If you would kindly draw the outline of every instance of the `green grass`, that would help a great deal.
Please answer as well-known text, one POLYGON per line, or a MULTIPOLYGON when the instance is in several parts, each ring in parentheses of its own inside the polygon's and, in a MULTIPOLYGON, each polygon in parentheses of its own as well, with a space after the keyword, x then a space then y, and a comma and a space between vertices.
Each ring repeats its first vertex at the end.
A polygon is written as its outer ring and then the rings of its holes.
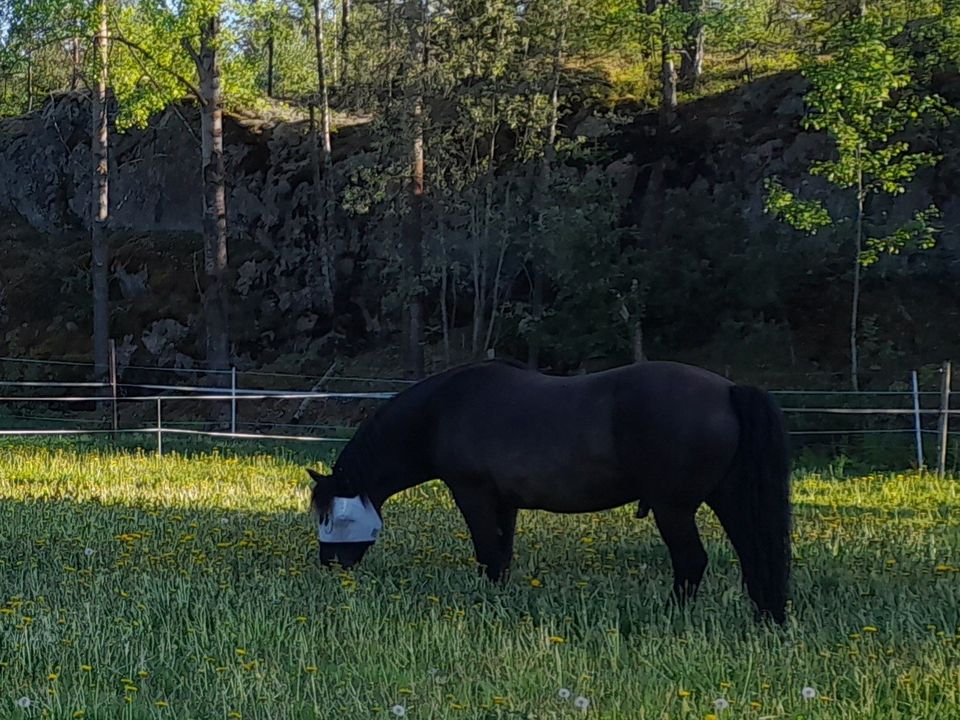
POLYGON ((740 590, 734 555, 707 511, 700 520, 712 563, 696 604, 683 612, 668 607, 669 561, 651 520, 635 521, 629 509, 580 517, 521 512, 515 567, 508 583, 496 587, 478 578, 462 521, 441 485, 422 486, 394 499, 385 508, 385 537, 355 573, 324 572, 315 566, 316 539, 307 507, 307 477, 290 456, 173 456, 10 445, 0 448, 0 718, 390 718, 393 705, 405 708, 407 718, 574 718, 584 714, 557 696, 561 687, 590 700, 586 717, 629 718, 935 718, 960 718, 960 556, 960 487, 955 481, 905 475, 832 480, 807 475, 795 481, 796 525, 792 621, 782 630, 756 625, 740 590), (800 697, 806 685, 819 693, 813 701, 800 697), (713 709, 718 697, 731 703, 723 713, 713 709), (17 699, 30 698, 31 708, 18 709, 17 699))

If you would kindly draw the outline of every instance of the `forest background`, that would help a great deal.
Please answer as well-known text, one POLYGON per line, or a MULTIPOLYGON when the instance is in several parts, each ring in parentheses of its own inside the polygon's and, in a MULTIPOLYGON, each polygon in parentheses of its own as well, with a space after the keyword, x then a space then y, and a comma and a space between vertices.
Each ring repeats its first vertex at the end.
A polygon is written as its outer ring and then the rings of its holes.
POLYGON ((686 360, 756 382, 882 387, 911 368, 933 369, 957 351, 958 149, 960 6, 950 0, 385 0, 1 0, 0 22, 0 355, 96 360, 96 375, 106 375, 108 339, 116 340, 121 363, 321 373, 337 360, 383 374, 416 377, 475 357, 510 356, 556 373, 592 370, 641 358, 686 360))

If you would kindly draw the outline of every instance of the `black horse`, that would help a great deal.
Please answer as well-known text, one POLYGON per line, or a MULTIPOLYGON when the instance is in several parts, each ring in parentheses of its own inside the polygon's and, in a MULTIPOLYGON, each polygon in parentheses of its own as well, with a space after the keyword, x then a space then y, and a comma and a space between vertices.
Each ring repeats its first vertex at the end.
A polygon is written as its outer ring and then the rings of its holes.
MULTIPOLYGON (((784 622, 790 560, 789 466, 785 427, 780 410, 765 391, 736 384, 703 369, 671 362, 646 362, 594 374, 569 377, 550 377, 508 362, 496 361, 464 366, 430 377, 394 397, 364 424, 343 450, 329 477, 309 471, 315 482, 311 504, 321 518, 327 518, 335 498, 360 498, 372 514, 392 495, 435 477, 448 486, 470 530, 477 559, 491 579, 501 579, 512 559, 517 510, 523 508, 565 513, 601 511, 639 500, 639 514, 649 507, 672 558, 675 594, 681 601, 695 592, 708 562, 694 519, 698 507, 705 501, 715 512, 739 556, 745 585, 760 614, 784 622)), ((348 567, 359 561, 372 542, 320 542, 321 561, 348 567)))

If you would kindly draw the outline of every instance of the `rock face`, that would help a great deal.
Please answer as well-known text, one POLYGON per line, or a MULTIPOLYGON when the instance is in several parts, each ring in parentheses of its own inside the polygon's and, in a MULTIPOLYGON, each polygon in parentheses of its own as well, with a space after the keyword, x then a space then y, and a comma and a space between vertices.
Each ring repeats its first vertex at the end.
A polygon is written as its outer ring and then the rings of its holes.
MULTIPOLYGON (((60 94, 39 110, 23 117, 0 121, 0 208, 14 210, 36 230, 54 235, 84 227, 90 199, 89 99, 81 94, 60 94)), ((202 191, 199 167, 199 147, 194 129, 200 122, 191 107, 163 113, 146 128, 111 135, 110 175, 112 229, 146 233, 200 233, 202 191)), ((307 123, 264 123, 227 116, 224 123, 229 223, 235 235, 270 244, 272 238, 302 234, 302 218, 313 198, 307 123)), ((352 155, 367 139, 357 126, 344 128, 338 133, 335 160, 352 155)))
MULTIPOLYGON (((679 355, 684 343, 705 346, 723 332, 744 333, 719 322, 719 305, 742 326, 771 319, 788 327, 790 350, 828 363, 829 346, 843 347, 845 287, 829 280, 842 277, 850 256, 842 234, 809 239, 790 232, 764 214, 763 179, 776 174, 788 185, 826 199, 833 210, 844 210, 849 200, 803 172, 810 162, 829 153, 827 138, 801 130, 803 79, 784 74, 681 107, 677 124, 666 132, 658 128, 656 114, 642 114, 623 126, 585 116, 570 124, 569 134, 608 146, 603 165, 582 171, 607 174, 623 208, 620 226, 632 228, 644 250, 670 259, 653 280, 646 306, 645 344, 679 355)), ((333 311, 321 306, 312 213, 319 196, 314 188, 307 123, 250 121, 226 117, 225 136, 236 355, 256 364, 270 363, 285 352, 328 352, 332 340, 390 327, 380 307, 390 290, 378 264, 390 250, 396 220, 343 219, 347 239, 334 261, 338 291, 333 311)), ((28 116, 0 121, 0 221, 5 217, 0 243, 0 342, 9 352, 39 353, 36 343, 51 343, 45 353, 84 355, 88 346, 85 221, 90 196, 89 103, 83 95, 62 94, 28 116), (55 318, 75 324, 53 342, 43 332, 55 318)), ((124 339, 127 355, 142 352, 164 362, 185 363, 199 332, 197 274, 201 253, 201 193, 195 113, 188 107, 162 113, 147 129, 113 135, 110 158, 112 213, 114 335, 124 339)), ((945 157, 935 169, 923 171, 906 198, 876 201, 874 220, 897 221, 934 201, 944 212, 938 250, 871 268, 865 310, 871 314, 871 294, 879 298, 906 269, 932 292, 952 284, 959 252, 960 139, 954 126, 916 137, 945 157)), ((372 163, 373 136, 367 125, 342 127, 333 138, 336 183, 372 163)), ((895 343, 940 347, 918 320, 895 343)), ((901 282, 897 301, 912 318, 919 299, 901 282)), ((957 317, 956 299, 950 291, 936 325, 957 317)))

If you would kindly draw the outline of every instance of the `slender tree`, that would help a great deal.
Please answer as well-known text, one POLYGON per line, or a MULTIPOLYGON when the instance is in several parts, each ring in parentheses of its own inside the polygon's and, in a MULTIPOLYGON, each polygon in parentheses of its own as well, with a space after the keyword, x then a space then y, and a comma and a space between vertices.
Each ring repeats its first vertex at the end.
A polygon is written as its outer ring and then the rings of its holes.
POLYGON ((331 134, 331 117, 325 56, 324 21, 319 0, 313 0, 313 27, 317 82, 316 103, 320 111, 320 135, 319 142, 314 131, 314 151, 313 155, 315 188, 318 195, 316 204, 317 226, 317 248, 319 256, 322 305, 329 312, 333 312, 333 275, 331 254, 334 253, 330 211, 334 191, 331 134))
POLYGON ((427 17, 425 0, 405 0, 404 12, 408 42, 406 65, 407 69, 405 105, 407 114, 407 141, 409 149, 409 175, 406 194, 408 207, 401 224, 401 240, 406 287, 402 338, 405 373, 410 377, 418 378, 424 376, 425 366, 423 346, 424 322, 422 287, 424 229, 423 224, 423 210, 425 190, 424 122, 424 98, 423 75, 427 49, 425 34, 427 17))
POLYGON ((95 375, 99 381, 106 381, 108 372, 109 319, 108 267, 109 263, 109 250, 107 232, 109 213, 108 150, 109 145, 107 92, 109 79, 108 70, 109 44, 107 0, 100 0, 97 4, 98 27, 94 42, 95 48, 96 85, 92 92, 92 142, 91 147, 93 163, 91 200, 91 233, 92 255, 91 269, 93 312, 93 340, 95 375))
MULTIPOLYGON (((911 83, 909 57, 894 50, 885 38, 880 25, 862 17, 842 27, 837 50, 831 58, 806 72, 812 86, 805 99, 811 111, 806 123, 809 128, 826 132, 834 142, 836 157, 814 163, 809 172, 850 193, 855 207, 849 239, 853 246, 849 338, 850 378, 852 389, 859 389, 860 360, 859 355, 861 280, 863 268, 877 260, 881 251, 895 254, 912 245, 925 249, 933 245, 934 230, 930 221, 939 214, 935 206, 916 213, 912 221, 884 236, 869 235, 867 225, 870 198, 881 193, 897 196, 905 192, 906 186, 920 168, 934 165, 940 158, 928 152, 912 152, 908 143, 894 138, 912 121, 940 106, 938 97, 916 98, 902 91, 911 83)), ((844 226, 846 218, 833 218, 819 200, 801 200, 775 180, 768 181, 768 210, 797 229, 812 232, 829 225, 844 226)))

